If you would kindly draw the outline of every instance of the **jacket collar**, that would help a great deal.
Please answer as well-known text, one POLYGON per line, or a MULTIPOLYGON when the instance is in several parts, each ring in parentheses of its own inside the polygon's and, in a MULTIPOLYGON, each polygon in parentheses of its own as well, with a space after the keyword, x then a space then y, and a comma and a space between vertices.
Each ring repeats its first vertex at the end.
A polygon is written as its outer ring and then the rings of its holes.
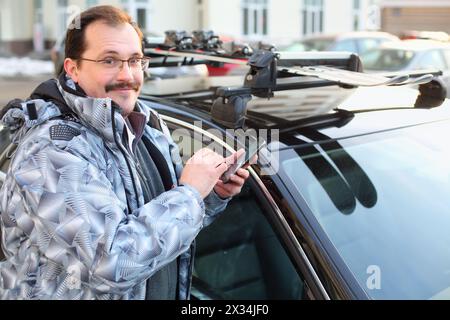
MULTIPOLYGON (((125 123, 120 107, 113 101, 109 98, 95 98, 87 96, 85 93, 70 77, 63 73, 59 78, 57 83, 58 88, 64 99, 67 105, 70 109, 84 125, 88 126, 109 142, 114 142, 114 134, 116 134, 116 139, 120 140, 123 135, 125 123)), ((150 116, 148 109, 137 101, 135 109, 128 117, 131 126, 136 137, 136 141, 142 137, 144 131, 145 125, 148 121, 150 116)))

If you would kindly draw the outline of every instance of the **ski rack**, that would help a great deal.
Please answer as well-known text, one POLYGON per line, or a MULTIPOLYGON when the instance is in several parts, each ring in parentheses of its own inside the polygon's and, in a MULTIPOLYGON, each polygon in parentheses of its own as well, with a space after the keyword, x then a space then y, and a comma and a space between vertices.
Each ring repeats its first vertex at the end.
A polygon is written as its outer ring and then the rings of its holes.
POLYGON ((148 44, 144 49, 145 55, 152 57, 163 57, 162 61, 150 62, 149 67, 164 67, 188 65, 209 64, 215 66, 221 66, 225 63, 239 64, 246 65, 249 57, 253 54, 253 50, 249 45, 245 44, 235 45, 233 52, 227 52, 223 47, 223 42, 211 31, 197 30, 199 31, 193 31, 192 35, 185 31, 175 31, 171 30, 165 32, 166 36, 164 43, 148 44), (183 58, 182 60, 168 61, 168 57, 179 58, 183 58))
MULTIPOLYGON (((329 82, 329 85, 339 85, 345 87, 369 86, 419 84, 429 82, 436 76, 442 75, 441 71, 435 70, 414 71, 408 73, 364 74, 361 61, 357 54, 342 52, 327 52, 301 53, 279 52, 264 50, 258 50, 246 60, 240 56, 234 56, 215 49, 211 51, 198 50, 190 48, 182 50, 174 48, 169 49, 160 47, 145 49, 146 55, 164 57, 162 62, 149 63, 153 67, 204 64, 219 64, 228 63, 249 66, 249 72, 245 78, 244 87, 253 89, 252 94, 262 97, 271 97, 273 91, 297 89, 295 85, 290 84, 277 86, 277 79, 300 76, 317 78, 329 82), (182 61, 166 61, 170 57, 182 58, 182 61)), ((298 83, 298 88, 309 88, 303 83, 298 83)), ((180 46, 186 48, 186 43, 180 46)), ((326 84, 321 82, 320 87, 326 84)))
POLYGON ((372 74, 363 73, 362 63, 358 55, 347 52, 278 52, 272 47, 267 50, 258 50, 251 55, 252 50, 243 50, 237 54, 231 54, 223 50, 221 41, 211 32, 195 32, 193 37, 184 32, 167 31, 164 45, 147 49, 143 52, 149 55, 163 57, 163 66, 179 66, 180 62, 167 62, 168 57, 184 58, 180 65, 188 65, 204 63, 217 64, 229 63, 249 66, 249 70, 245 78, 243 86, 237 87, 220 87, 216 89, 214 101, 211 110, 213 120, 226 126, 235 128, 243 126, 248 102, 255 96, 263 98, 272 98, 275 91, 311 88, 338 85, 345 88, 383 86, 395 86, 411 84, 419 85, 427 83, 443 73, 438 70, 427 70, 404 73, 372 74), (308 76, 308 80, 303 79, 308 76))
POLYGON ((211 111, 213 120, 226 126, 235 128, 243 126, 246 112, 246 106, 253 96, 264 98, 271 98, 276 91, 310 88, 337 85, 347 88, 352 88, 360 86, 385 86, 413 84, 424 84, 430 82, 435 76, 442 75, 442 71, 434 70, 419 71, 408 73, 392 73, 387 76, 374 74, 366 74, 362 72, 362 64, 360 59, 357 55, 350 53, 325 52, 317 53, 296 53, 298 54, 266 51, 257 51, 248 61, 250 69, 246 76, 242 87, 222 87, 217 89, 211 111), (317 78, 320 80, 299 80, 299 76, 317 78))

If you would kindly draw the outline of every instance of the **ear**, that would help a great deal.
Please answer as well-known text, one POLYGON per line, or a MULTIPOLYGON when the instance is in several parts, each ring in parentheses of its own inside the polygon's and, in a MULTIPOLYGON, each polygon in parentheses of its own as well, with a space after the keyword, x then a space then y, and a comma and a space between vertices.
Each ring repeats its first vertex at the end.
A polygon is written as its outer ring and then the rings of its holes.
POLYGON ((68 76, 69 75, 70 76, 72 80, 76 83, 78 82, 78 69, 77 62, 73 60, 70 58, 66 58, 64 61, 64 69, 68 76))

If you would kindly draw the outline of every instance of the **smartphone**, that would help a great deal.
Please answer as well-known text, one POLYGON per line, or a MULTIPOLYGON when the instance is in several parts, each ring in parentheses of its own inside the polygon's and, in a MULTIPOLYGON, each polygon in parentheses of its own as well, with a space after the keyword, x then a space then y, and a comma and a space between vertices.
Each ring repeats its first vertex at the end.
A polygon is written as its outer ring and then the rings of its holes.
POLYGON ((258 153, 260 149, 266 145, 266 141, 260 139, 259 143, 256 138, 252 136, 248 136, 246 139, 244 149, 245 147, 245 153, 240 156, 242 157, 237 158, 233 164, 223 173, 220 179, 225 183, 227 183, 232 175, 235 174, 238 169, 244 166, 258 153))

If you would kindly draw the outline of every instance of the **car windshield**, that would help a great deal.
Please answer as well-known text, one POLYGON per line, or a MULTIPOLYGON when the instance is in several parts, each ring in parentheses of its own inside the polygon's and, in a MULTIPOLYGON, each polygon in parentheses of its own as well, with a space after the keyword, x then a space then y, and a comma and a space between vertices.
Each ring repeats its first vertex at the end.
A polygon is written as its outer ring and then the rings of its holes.
POLYGON ((326 51, 329 46, 334 42, 334 39, 330 39, 326 38, 328 39, 315 39, 305 40, 301 42, 305 49, 303 50, 308 51, 326 51))
POLYGON ((399 71, 405 69, 410 63, 414 57, 416 53, 411 50, 395 49, 373 49, 362 54, 361 59, 365 70, 388 71, 399 71))
POLYGON ((447 160, 450 155, 450 145, 448 141, 450 124, 448 120, 388 132, 365 135, 307 147, 282 151, 281 174, 286 175, 286 183, 296 201, 306 201, 313 214, 313 220, 318 222, 362 288, 371 297, 377 299, 450 299, 450 216, 447 211, 450 206, 450 164, 447 160), (377 281, 371 278, 376 270, 377 281))

